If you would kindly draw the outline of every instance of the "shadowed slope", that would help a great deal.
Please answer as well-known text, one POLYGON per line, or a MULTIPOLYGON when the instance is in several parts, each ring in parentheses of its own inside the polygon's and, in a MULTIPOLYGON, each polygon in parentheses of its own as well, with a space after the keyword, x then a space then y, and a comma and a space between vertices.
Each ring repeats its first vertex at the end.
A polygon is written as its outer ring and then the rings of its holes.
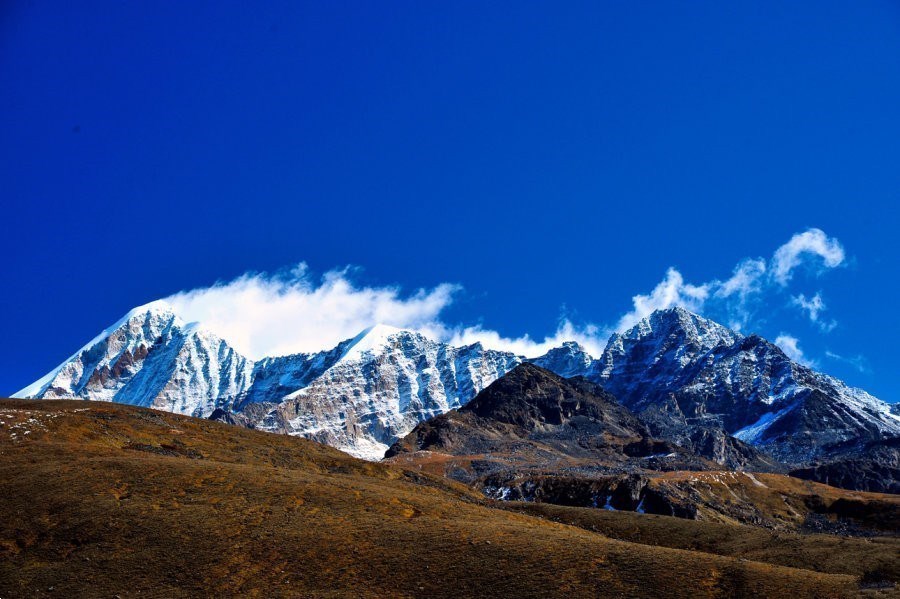
POLYGON ((517 460, 529 460, 535 463, 549 459, 605 457, 610 460, 625 459, 624 446, 652 445, 647 429, 629 410, 618 403, 598 385, 582 379, 565 379, 537 366, 527 363, 518 366, 490 385, 465 406, 421 423, 408 435, 396 443, 387 453, 387 457, 410 451, 424 450, 457 454, 501 453, 517 460))

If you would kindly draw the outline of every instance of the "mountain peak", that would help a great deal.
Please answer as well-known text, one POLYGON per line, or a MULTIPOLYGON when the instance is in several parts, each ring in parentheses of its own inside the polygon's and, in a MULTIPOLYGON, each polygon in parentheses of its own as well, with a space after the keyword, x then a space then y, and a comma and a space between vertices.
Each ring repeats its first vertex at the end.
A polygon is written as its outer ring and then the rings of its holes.
POLYGON ((566 379, 530 363, 522 363, 489 385, 463 407, 417 425, 414 430, 391 447, 385 457, 412 451, 424 450, 461 455, 484 455, 486 460, 512 458, 519 463, 532 459, 543 460, 550 456, 553 462, 576 455, 595 459, 607 454, 610 447, 627 443, 648 438, 647 429, 628 409, 621 405, 601 387, 582 378, 566 379))
POLYGON ((578 413, 601 413, 600 404, 618 405, 613 397, 607 393, 598 385, 582 379, 567 379, 531 363, 521 363, 487 387, 466 405, 460 408, 460 412, 471 412, 479 416, 521 426, 532 427, 541 422, 560 424, 578 413))
POLYGON ((415 336, 422 337, 420 333, 406 329, 398 328, 390 325, 382 324, 377 324, 363 330, 349 342, 342 359, 352 359, 359 358, 364 353, 371 353, 376 354, 388 346, 391 340, 398 336, 415 336))
POLYGON ((731 344, 742 338, 740 334, 727 327, 692 312, 684 308, 675 306, 671 308, 656 310, 625 332, 612 338, 611 342, 616 338, 635 340, 651 337, 659 338, 674 335, 680 339, 708 349, 724 343, 731 344))
POLYGON ((150 314, 175 314, 174 308, 169 303, 164 300, 156 300, 136 307, 132 309, 124 316, 122 320, 127 320, 139 315, 150 314))

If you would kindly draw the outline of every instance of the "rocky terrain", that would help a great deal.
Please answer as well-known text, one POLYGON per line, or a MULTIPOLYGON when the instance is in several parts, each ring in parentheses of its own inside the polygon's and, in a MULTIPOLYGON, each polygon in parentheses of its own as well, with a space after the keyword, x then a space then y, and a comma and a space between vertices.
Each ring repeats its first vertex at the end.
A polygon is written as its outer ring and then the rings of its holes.
POLYGON ((465 406, 419 424, 410 434, 393 445, 386 454, 388 458, 404 452, 426 451, 468 456, 479 455, 478 466, 483 470, 491 461, 533 468, 567 468, 600 472, 631 472, 641 470, 719 469, 725 464, 751 467, 757 470, 777 469, 779 465, 767 459, 756 450, 733 438, 721 448, 714 443, 695 443, 689 438, 682 445, 663 438, 653 437, 647 425, 600 386, 581 377, 566 379, 533 364, 527 363, 518 366, 490 385, 465 406))
POLYGON ((653 438, 649 426, 599 386, 580 377, 565 379, 532 364, 522 364, 486 388, 467 405, 420 424, 387 452, 388 462, 415 468, 464 482, 496 499, 662 514, 687 518, 758 525, 781 530, 831 530, 851 534, 878 534, 900 530, 900 503, 850 493, 777 474, 784 467, 738 439, 729 439, 728 470, 723 470, 721 447, 715 443, 697 443, 692 439, 653 438))
POLYGON ((833 455, 821 461, 817 461, 808 466, 791 471, 791 475, 840 487, 888 493, 900 493, 900 438, 894 437, 861 445, 853 443, 846 451, 835 451, 833 455))
POLYGON ((764 450, 780 461, 793 464, 803 464, 845 448, 900 435, 900 421, 887 403, 791 360, 776 346, 756 335, 744 336, 680 308, 655 312, 622 335, 613 335, 588 376, 600 383, 622 403, 638 413, 663 411, 691 425, 720 427, 730 435, 764 450))

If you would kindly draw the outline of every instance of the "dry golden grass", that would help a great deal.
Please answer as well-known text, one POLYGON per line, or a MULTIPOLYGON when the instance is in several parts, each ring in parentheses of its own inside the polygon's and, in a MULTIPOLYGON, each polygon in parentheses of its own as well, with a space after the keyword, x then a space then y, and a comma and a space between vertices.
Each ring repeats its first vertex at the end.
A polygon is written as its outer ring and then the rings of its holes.
POLYGON ((519 513, 533 515, 593 531, 610 538, 631 542, 716 554, 798 568, 853 575, 870 578, 880 576, 889 580, 900 580, 900 538, 892 536, 858 538, 819 534, 803 534, 776 532, 757 527, 707 522, 665 516, 522 502, 498 502, 498 506, 519 513))
POLYGON ((442 479, 388 465, 367 463, 312 442, 126 406, 93 403, 0 401, 0 597, 178 597, 182 596, 425 597, 493 596, 728 597, 741 596, 842 597, 859 592, 857 576, 792 568, 709 553, 616 540, 590 530, 491 507, 470 489, 442 479))

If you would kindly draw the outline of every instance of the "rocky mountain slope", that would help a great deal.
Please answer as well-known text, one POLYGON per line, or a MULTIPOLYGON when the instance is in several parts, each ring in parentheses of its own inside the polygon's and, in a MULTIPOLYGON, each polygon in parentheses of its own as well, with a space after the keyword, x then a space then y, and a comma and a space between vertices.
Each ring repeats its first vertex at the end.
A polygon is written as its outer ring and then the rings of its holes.
POLYGON ((850 388, 838 380, 790 360, 778 347, 756 335, 744 336, 680 308, 655 312, 622 335, 613 335, 601 357, 593 365, 589 376, 601 384, 624 404, 638 413, 669 412, 650 429, 659 434, 675 420, 688 426, 682 432, 689 435, 693 426, 720 427, 730 435, 765 450, 781 461, 800 465, 836 450, 900 435, 900 420, 889 405, 858 389, 850 388))
POLYGON ((492 498, 631 511, 762 526, 786 530, 831 530, 845 534, 873 534, 900 528, 900 502, 862 500, 862 496, 776 474, 762 474, 779 468, 755 449, 733 439, 735 453, 729 457, 728 472, 712 459, 718 456, 707 443, 678 445, 670 440, 653 438, 644 422, 597 385, 580 377, 565 379, 532 364, 521 364, 486 388, 465 406, 422 423, 387 451, 387 462, 442 475, 471 485, 492 498))
POLYGON ((791 475, 797 477, 845 488, 900 494, 900 436, 882 440, 874 441, 861 445, 854 443, 845 450, 836 449, 832 454, 807 466, 791 471, 791 475))
POLYGON ((80 398, 145 406, 201 417, 212 417, 250 427, 315 439, 368 459, 380 459, 389 445, 412 430, 417 423, 468 403, 481 389, 526 360, 566 377, 581 376, 599 384, 641 417, 654 437, 669 439, 682 446, 705 447, 704 452, 724 465, 737 450, 736 438, 799 468, 827 459, 832 453, 900 436, 900 416, 876 398, 790 360, 778 347, 757 336, 744 336, 679 308, 655 312, 624 334, 612 336, 602 355, 595 359, 576 343, 567 343, 533 359, 475 345, 456 347, 430 339, 418 333, 379 325, 322 352, 250 360, 199 323, 184 323, 165 303, 157 302, 135 309, 46 376, 14 395, 25 398, 80 398))
MULTIPOLYGON (((663 438, 653 438, 646 424, 597 384, 580 377, 566 379, 533 364, 527 363, 518 366, 487 387, 465 406, 421 423, 388 450, 387 458, 401 453, 421 451, 466 456, 468 465, 475 464, 477 474, 517 469, 614 473, 640 472, 644 470, 717 469, 724 465, 713 461, 719 454, 697 452, 690 441, 680 445, 663 438)), ((757 451, 732 438, 733 445, 725 460, 730 468, 751 467, 757 470, 772 469, 776 465, 765 460, 757 451)), ((470 482, 476 476, 457 461, 456 478, 470 482)), ((709 450, 703 443, 698 449, 709 450)))

